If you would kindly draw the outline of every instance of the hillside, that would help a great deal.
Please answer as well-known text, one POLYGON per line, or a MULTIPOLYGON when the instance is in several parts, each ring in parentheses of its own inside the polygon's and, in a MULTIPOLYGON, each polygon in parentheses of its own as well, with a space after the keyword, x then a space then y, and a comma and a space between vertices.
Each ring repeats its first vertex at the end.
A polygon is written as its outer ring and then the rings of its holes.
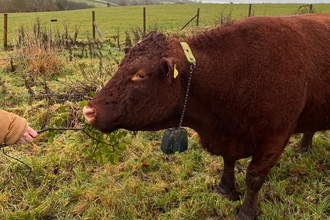
POLYGON ((74 2, 87 3, 89 5, 96 7, 107 7, 107 4, 112 2, 105 0, 70 0, 74 2))
POLYGON ((186 0, 73 0, 71 1, 77 2, 86 3, 89 5, 97 7, 119 6, 138 5, 160 4, 165 3, 163 4, 180 3, 196 3, 196 1, 186 0))

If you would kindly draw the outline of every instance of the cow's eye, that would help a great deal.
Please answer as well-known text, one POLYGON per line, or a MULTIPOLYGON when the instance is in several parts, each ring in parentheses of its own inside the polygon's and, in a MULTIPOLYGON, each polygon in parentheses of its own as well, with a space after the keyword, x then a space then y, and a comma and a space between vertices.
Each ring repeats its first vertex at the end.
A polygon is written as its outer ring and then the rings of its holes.
POLYGON ((146 74, 144 73, 139 72, 135 74, 132 78, 133 81, 137 81, 142 80, 146 78, 146 74))

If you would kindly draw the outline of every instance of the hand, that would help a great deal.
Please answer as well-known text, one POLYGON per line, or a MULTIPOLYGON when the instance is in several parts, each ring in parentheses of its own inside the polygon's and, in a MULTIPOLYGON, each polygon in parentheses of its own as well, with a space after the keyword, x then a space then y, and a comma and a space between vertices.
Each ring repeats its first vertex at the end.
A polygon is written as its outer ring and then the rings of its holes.
POLYGON ((29 142, 32 142, 34 138, 38 136, 37 132, 30 127, 28 125, 27 129, 20 139, 15 143, 18 145, 25 144, 29 142))

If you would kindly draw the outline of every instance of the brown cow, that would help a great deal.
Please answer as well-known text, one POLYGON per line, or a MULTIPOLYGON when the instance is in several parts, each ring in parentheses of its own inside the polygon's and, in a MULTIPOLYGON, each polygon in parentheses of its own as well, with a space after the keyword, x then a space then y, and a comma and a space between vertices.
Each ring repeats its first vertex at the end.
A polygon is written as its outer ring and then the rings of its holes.
POLYGON ((125 50, 126 54, 114 76, 88 105, 83 110, 86 120, 103 132, 111 132, 119 128, 134 130, 156 130, 178 126, 183 107, 188 80, 192 68, 193 70, 191 85, 183 125, 192 128, 199 134, 202 147, 213 154, 224 157, 224 172, 218 187, 222 194, 229 196, 235 194, 235 185, 234 168, 236 160, 252 156, 246 175, 247 190, 245 199, 235 219, 255 219, 259 212, 257 204, 258 193, 271 169, 278 160, 292 134, 330 129, 330 19, 321 15, 303 15, 299 16, 271 17, 253 17, 244 19, 226 27, 213 29, 199 35, 191 37, 187 41, 197 62, 195 69, 189 64, 178 39, 165 37, 162 33, 152 32, 140 43, 131 49, 125 50), (180 75, 175 78, 176 69, 180 75))

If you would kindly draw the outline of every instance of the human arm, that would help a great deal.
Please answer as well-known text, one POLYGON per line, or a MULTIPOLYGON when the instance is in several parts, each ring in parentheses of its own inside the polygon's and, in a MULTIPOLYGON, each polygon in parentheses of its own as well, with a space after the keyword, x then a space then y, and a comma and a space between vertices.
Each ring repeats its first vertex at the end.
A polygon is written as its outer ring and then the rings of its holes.
POLYGON ((13 113, 8 112, 0 109, 0 145, 3 144, 9 145, 16 144, 22 144, 33 141, 33 138, 37 136, 37 132, 35 132, 32 128, 28 126, 27 120, 13 113))

